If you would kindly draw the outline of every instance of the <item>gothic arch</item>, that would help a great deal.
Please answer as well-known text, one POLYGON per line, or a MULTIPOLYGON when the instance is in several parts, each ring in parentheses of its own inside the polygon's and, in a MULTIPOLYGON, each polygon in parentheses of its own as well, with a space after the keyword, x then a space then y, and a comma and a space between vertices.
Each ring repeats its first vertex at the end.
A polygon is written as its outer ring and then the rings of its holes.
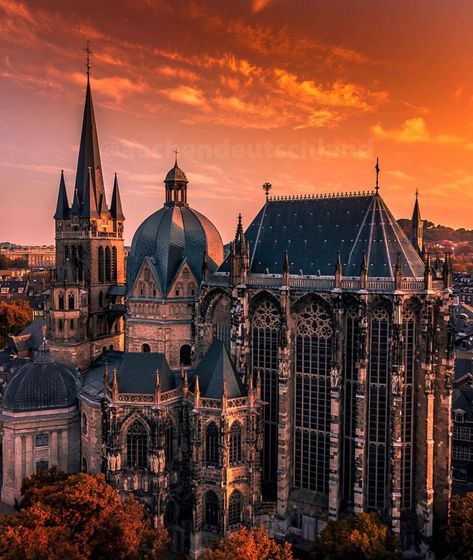
POLYGON ((135 418, 133 422, 129 423, 125 433, 124 431, 126 446, 126 464, 128 468, 136 468, 141 469, 146 468, 148 461, 149 437, 149 430, 146 424, 139 418, 135 418))
POLYGON ((214 491, 208 490, 204 496, 204 525, 212 529, 218 530, 220 523, 220 506, 218 497, 214 491))
POLYGON ((264 497, 271 500, 276 499, 277 477, 277 440, 279 416, 279 373, 278 354, 280 342, 281 324, 281 312, 279 302, 270 294, 266 292, 261 292, 251 300, 252 315, 251 320, 251 373, 255 379, 259 377, 261 384, 261 398, 266 404, 263 413, 264 435, 263 442, 262 465, 263 469, 262 478, 262 488, 264 497))
POLYGON ((210 316, 213 306, 217 300, 221 297, 226 297, 230 302, 230 295, 226 291, 221 288, 215 288, 207 292, 203 298, 200 304, 200 308, 199 312, 201 321, 205 322, 209 320, 210 316))
POLYGON ((220 442, 220 438, 219 429, 217 425, 214 421, 210 421, 207 425, 205 431, 205 461, 207 465, 212 465, 216 466, 220 464, 220 442))
POLYGON ((231 527, 240 524, 242 521, 242 509, 243 501, 241 492, 238 490, 234 490, 230 496, 228 504, 228 525, 231 527))
POLYGON ((242 450, 243 428, 241 423, 239 420, 235 420, 232 424, 230 430, 230 440, 229 461, 231 466, 237 465, 241 463, 243 455, 242 454, 242 450))
POLYGON ((294 484, 296 488, 328 494, 330 430, 330 370, 332 365, 333 351, 334 320, 332 310, 325 300, 313 294, 307 294, 298 300, 294 308, 296 312, 294 328, 295 346, 295 365, 294 388, 295 401, 294 410, 294 484))

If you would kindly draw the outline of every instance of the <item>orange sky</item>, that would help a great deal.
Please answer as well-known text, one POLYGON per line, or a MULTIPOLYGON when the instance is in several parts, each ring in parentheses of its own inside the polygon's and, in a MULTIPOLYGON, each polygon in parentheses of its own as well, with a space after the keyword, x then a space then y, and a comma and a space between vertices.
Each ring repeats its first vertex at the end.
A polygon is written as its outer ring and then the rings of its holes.
POLYGON ((22 3, 11 0, 0 0, 0 184, 1 202, 0 239, 21 243, 50 243, 54 237, 53 219, 60 169, 64 168, 69 194, 74 183, 85 88, 84 42, 90 38, 92 51, 92 85, 106 187, 111 190, 114 171, 118 172, 125 214, 127 243, 142 220, 164 203, 163 176, 172 165, 174 147, 179 148, 179 162, 190 180, 188 201, 216 224, 226 242, 234 233, 237 212, 242 211, 246 225, 265 201, 261 186, 266 181, 273 183, 273 194, 333 192, 373 188, 375 157, 379 155, 381 192, 396 217, 410 217, 416 187, 420 189, 422 217, 448 226, 473 228, 473 31, 473 1, 441 0, 256 0, 222 1, 120 0, 101 2, 46 0, 22 3))

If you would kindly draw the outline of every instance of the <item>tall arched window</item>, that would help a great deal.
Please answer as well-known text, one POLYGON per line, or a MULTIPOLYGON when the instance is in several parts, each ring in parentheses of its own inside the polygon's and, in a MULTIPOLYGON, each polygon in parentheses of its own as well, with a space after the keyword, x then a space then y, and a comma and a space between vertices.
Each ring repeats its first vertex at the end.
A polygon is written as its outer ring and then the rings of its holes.
POLYGON ((82 459, 82 472, 84 472, 86 473, 88 469, 87 463, 87 459, 84 457, 82 459))
POLYGON ((164 447, 166 463, 166 467, 169 467, 174 458, 174 429, 172 420, 168 418, 165 423, 164 434, 165 443, 164 447))
POLYGON ((332 358, 332 343, 333 331, 331 314, 321 302, 309 301, 298 315, 296 330, 295 412, 294 478, 294 485, 299 488, 328 494, 329 462, 330 412, 330 370, 332 358))
POLYGON ((242 498, 241 493, 235 489, 231 495, 229 500, 228 511, 228 522, 229 526, 233 526, 241 523, 242 498))
POLYGON ((108 245, 105 249, 105 281, 107 282, 111 282, 112 274, 111 253, 110 247, 108 245))
POLYGON ((218 466, 219 464, 219 431, 215 423, 211 422, 208 426, 206 430, 206 448, 205 453, 206 461, 207 465, 218 466))
POLYGON ((389 372, 389 340, 390 320, 388 312, 384 307, 379 306, 373 309, 370 326, 370 347, 368 380, 369 380, 368 402, 369 406, 368 413, 368 452, 367 475, 367 507, 383 509, 386 504, 386 499, 388 463, 388 452, 387 440, 389 428, 388 378, 389 372))
POLYGON ((145 353, 149 353, 150 351, 150 345, 146 343, 142 344, 142 346, 141 351, 145 353))
POLYGON ((65 301, 64 294, 62 293, 60 293, 58 297, 58 306, 59 310, 64 310, 65 306, 65 301))
POLYGON ((229 456, 230 464, 232 465, 240 463, 242 460, 242 445, 241 447, 242 439, 242 428, 239 422, 235 421, 232 425, 230 435, 230 452, 229 456))
POLYGON ((264 428, 262 489, 264 497, 268 499, 276 499, 277 470, 277 454, 278 448, 277 439, 279 406, 278 383, 278 341, 280 329, 280 312, 274 303, 264 299, 255 310, 252 322, 252 373, 255 378, 259 377, 261 384, 261 398, 267 404, 264 408, 264 428))
POLYGON ((165 509, 164 516, 164 526, 167 527, 174 524, 176 516, 176 509, 175 504, 171 499, 167 504, 165 509))
POLYGON ((416 314, 414 306, 409 306, 405 308, 403 315, 403 342, 404 382, 402 422, 402 442, 403 444, 401 456, 401 507, 411 509, 413 505, 413 484, 414 480, 413 463, 414 459, 413 455, 415 443, 414 438, 414 396, 416 373, 416 351, 417 329, 416 314))
POLYGON ((230 304, 228 298, 222 295, 215 304, 212 315, 212 322, 213 338, 222 341, 226 348, 230 351, 230 335, 231 327, 230 304))
POLYGON ((143 423, 138 420, 135 420, 128 429, 126 438, 127 442, 127 466, 130 468, 145 468, 147 463, 148 441, 148 436, 147 431, 143 423))
POLYGON ((358 370, 357 366, 358 354, 359 321, 357 305, 352 305, 347 310, 345 318, 344 359, 343 367, 344 379, 343 421, 344 425, 343 456, 343 497, 347 505, 352 505, 354 501, 354 490, 356 423, 356 395, 358 384, 358 370))
POLYGON ((217 497, 215 493, 211 491, 207 491, 205 495, 205 525, 212 529, 218 529, 219 525, 219 502, 217 497))
POLYGON ((68 300, 68 308, 69 310, 73 310, 75 307, 75 297, 73 293, 69 293, 68 300))
POLYGON ((98 280, 99 284, 104 282, 105 272, 104 250, 102 246, 99 246, 98 251, 98 280))
POLYGON ((117 259, 117 250, 116 246, 113 246, 112 249, 111 273, 111 280, 114 282, 118 281, 117 280, 117 268, 118 264, 117 259))

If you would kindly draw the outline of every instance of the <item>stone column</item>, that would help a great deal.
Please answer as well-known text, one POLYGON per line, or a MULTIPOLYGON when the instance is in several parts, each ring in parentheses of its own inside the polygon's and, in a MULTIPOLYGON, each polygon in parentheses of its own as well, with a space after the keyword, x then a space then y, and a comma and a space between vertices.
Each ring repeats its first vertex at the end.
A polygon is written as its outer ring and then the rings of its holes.
POLYGON ((367 299, 367 295, 361 295, 362 301, 360 305, 359 342, 358 379, 356 395, 356 433, 354 454, 355 458, 354 510, 355 514, 363 512, 365 501, 365 470, 366 424, 367 405, 366 400, 366 390, 368 370, 368 320, 366 312, 367 299))
POLYGON ((230 346, 230 353, 243 380, 248 381, 246 380, 248 369, 247 359, 249 351, 249 343, 248 339, 249 325, 248 295, 246 285, 242 284, 232 288, 231 299, 231 323, 230 346))
POLYGON ((55 431, 50 433, 50 449, 49 454, 50 462, 50 466, 56 466, 62 470, 66 470, 59 462, 59 450, 58 433, 59 432, 55 431))
POLYGON ((291 474, 290 470, 291 446, 292 441, 291 432, 291 400, 290 381, 292 378, 290 368, 291 343, 290 330, 288 324, 290 313, 289 286, 283 286, 280 291, 280 298, 282 314, 281 329, 281 341, 278 358, 279 364, 278 379, 279 403, 278 426, 278 457, 277 480, 277 516, 284 517, 287 511, 287 504, 289 495, 291 474))
POLYGON ((330 390, 331 406, 330 429, 330 453, 329 476, 329 519, 333 520, 337 520, 339 515, 340 501, 340 444, 341 440, 340 419, 340 393, 341 375, 339 365, 334 365, 331 370, 330 375, 330 390))
POLYGON ((25 476, 29 477, 35 473, 35 464, 33 440, 33 435, 29 434, 26 437, 26 451, 25 458, 26 466, 25 464, 26 469, 25 476))
POLYGON ((14 497, 19 498, 20 494, 20 490, 22 482, 23 477, 22 468, 22 436, 17 433, 14 437, 14 455, 15 465, 14 472, 15 470, 14 481, 14 497))
POLYGON ((390 462, 390 484, 391 502, 390 506, 391 512, 391 529, 398 539, 400 538, 401 526, 401 498, 402 494, 401 469, 403 445, 402 436, 402 396, 404 377, 404 372, 402 346, 402 299, 396 297, 394 308, 394 322, 392 336, 391 352, 392 356, 391 367, 391 392, 392 398, 390 415, 391 437, 390 462))

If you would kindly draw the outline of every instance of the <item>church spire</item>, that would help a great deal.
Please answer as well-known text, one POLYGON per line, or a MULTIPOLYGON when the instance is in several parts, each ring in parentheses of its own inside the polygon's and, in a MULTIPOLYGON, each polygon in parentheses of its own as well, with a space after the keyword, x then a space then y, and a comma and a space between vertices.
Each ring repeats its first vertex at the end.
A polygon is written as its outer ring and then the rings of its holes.
POLYGON ((115 173, 113 189, 111 201, 110 210, 111 217, 115 220, 119 220, 123 221, 125 219, 122 207, 120 194, 117 177, 117 174, 115 173))
POLYGON ((424 222, 421 217, 418 197, 420 196, 417 188, 416 190, 415 201, 410 227, 410 239, 414 247, 419 254, 422 255, 424 251, 424 222))
POLYGON ((64 172, 65 171, 61 170, 61 175, 58 196, 56 210, 54 217, 54 219, 64 219, 69 217, 69 206, 67 194, 64 177, 64 172))
POLYGON ((88 43, 85 51, 87 55, 86 69, 87 73, 87 83, 81 136, 75 186, 77 190, 80 206, 84 206, 85 199, 88 186, 88 169, 92 169, 92 180, 96 201, 102 200, 102 212, 108 211, 106 202, 101 163, 100 156, 97 130, 93 105, 90 83, 90 57, 91 51, 88 43))
POLYGON ((92 217, 98 217, 97 201, 96 199, 91 168, 89 166, 88 173, 88 179, 86 188, 84 192, 83 204, 82 205, 81 217, 91 218, 92 217))

